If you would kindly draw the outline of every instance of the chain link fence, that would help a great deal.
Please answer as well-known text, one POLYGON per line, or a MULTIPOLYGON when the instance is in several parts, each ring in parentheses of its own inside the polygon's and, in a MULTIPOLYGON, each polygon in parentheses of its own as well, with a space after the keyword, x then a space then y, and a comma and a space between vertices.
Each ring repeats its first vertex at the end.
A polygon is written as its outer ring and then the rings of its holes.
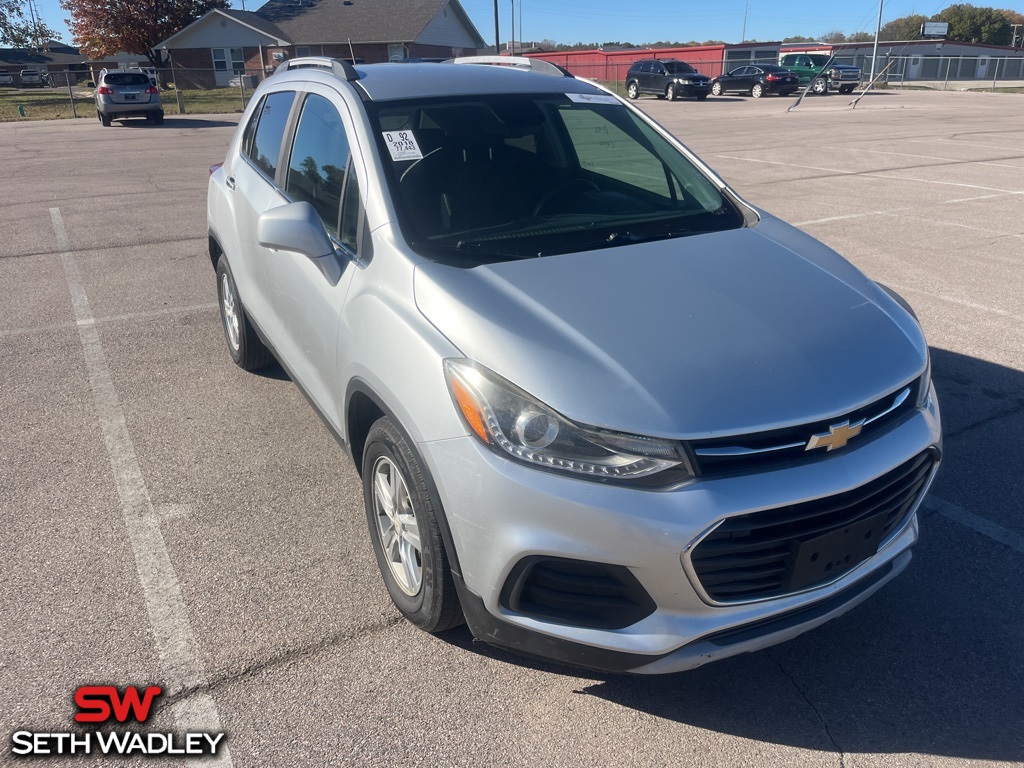
MULTIPOLYGON (((942 90, 1024 89, 1024 57, 916 56, 879 56, 874 70, 879 76, 876 86, 885 88, 920 87, 942 90)), ((158 86, 166 115, 239 113, 244 110, 254 90, 272 72, 257 69, 173 68, 147 71, 158 86)), ((95 79, 100 72, 79 69, 44 72, 43 84, 31 87, 22 83, 15 73, 10 86, 0 83, 0 121, 95 117, 95 79)), ((598 81, 624 95, 626 75, 632 60, 612 60, 588 63, 574 61, 572 57, 554 55, 545 58, 567 68, 575 75, 598 81)), ((730 59, 718 61, 689 61, 699 72, 713 77, 743 65, 778 62, 774 59, 730 59)), ((859 65, 862 71, 862 86, 866 85, 871 67, 871 56, 836 57, 836 63, 859 65)), ((650 58, 658 58, 657 54, 644 54, 650 58)), ((686 58, 675 53, 672 58, 686 58)))
MULTIPOLYGON (((874 70, 878 78, 875 87, 914 87, 941 90, 975 90, 1007 88, 1024 89, 1024 57, 944 56, 902 56, 878 55, 874 70)), ((617 57, 595 62, 580 62, 569 56, 554 54, 543 58, 568 69, 575 76, 595 80, 624 95, 627 72, 634 60, 617 57)), ((698 72, 713 77, 726 73, 738 67, 754 64, 778 64, 778 59, 734 58, 704 61, 688 58, 679 52, 661 56, 646 52, 636 58, 672 58, 688 61, 698 72)), ((858 66, 862 72, 862 87, 867 85, 872 68, 871 55, 836 56, 835 63, 858 66)))

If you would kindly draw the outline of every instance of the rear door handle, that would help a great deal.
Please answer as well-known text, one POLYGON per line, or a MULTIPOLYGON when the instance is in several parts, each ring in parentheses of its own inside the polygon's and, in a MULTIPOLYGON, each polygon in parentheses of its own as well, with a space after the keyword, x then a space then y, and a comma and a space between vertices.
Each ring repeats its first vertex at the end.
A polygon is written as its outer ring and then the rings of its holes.
POLYGON ((234 190, 236 186, 236 183, 234 177, 228 177, 226 180, 226 185, 229 189, 234 190))

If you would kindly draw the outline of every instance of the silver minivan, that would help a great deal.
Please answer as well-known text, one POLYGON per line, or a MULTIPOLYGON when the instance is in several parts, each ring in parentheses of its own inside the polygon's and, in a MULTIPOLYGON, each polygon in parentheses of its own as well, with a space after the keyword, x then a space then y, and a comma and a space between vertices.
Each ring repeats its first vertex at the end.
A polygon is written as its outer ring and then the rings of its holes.
POLYGON ((426 631, 439 632, 465 621, 478 639, 529 654, 596 669, 648 673, 679 671, 795 637, 862 602, 906 568, 918 536, 917 511, 940 463, 941 430, 926 341, 909 305, 813 238, 748 204, 673 136, 632 105, 551 65, 527 59, 484 57, 439 64, 350 65, 340 60, 301 58, 287 62, 257 89, 222 162, 211 170, 208 199, 209 247, 228 350, 235 363, 249 371, 279 362, 350 456, 361 476, 369 535, 383 579, 397 610, 426 631))

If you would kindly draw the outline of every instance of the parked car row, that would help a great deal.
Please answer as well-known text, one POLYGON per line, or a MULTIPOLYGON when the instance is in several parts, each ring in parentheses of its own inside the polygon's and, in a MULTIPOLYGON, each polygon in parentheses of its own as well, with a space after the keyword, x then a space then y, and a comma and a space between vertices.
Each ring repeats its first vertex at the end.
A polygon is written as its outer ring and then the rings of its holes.
POLYGON ((680 97, 692 97, 702 101, 710 94, 717 96, 729 93, 740 93, 756 98, 773 94, 788 96, 810 83, 810 92, 822 96, 833 90, 843 93, 851 92, 860 82, 860 68, 852 66, 832 64, 829 55, 785 55, 781 65, 765 64, 743 65, 713 79, 700 73, 690 64, 676 60, 640 60, 631 65, 626 77, 626 95, 633 100, 646 93, 664 99, 675 100, 680 97))
POLYGON ((28 69, 21 70, 17 77, 11 72, 0 72, 0 87, 53 87, 52 79, 48 72, 39 70, 28 69))

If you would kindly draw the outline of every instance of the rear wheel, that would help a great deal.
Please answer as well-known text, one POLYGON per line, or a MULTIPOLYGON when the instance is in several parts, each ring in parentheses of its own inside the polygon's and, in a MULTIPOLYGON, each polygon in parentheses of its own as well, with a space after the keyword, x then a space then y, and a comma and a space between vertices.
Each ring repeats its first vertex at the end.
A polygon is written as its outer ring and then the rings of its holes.
POLYGON ((626 90, 628 98, 634 100, 639 97, 639 93, 638 84, 634 81, 632 81, 627 84, 627 88, 626 90))
POLYGON ((718 96, 722 95, 724 89, 723 88, 721 83, 716 81, 712 84, 711 91, 712 95, 718 96))
POLYGON ((97 115, 101 123, 105 127, 111 127, 112 117, 101 112, 97 111, 97 115))
POLYGON ((462 623, 463 618, 437 518, 444 513, 432 492, 426 471, 401 432, 386 416, 373 424, 367 436, 362 465, 364 500, 372 544, 385 585, 395 605, 410 622, 428 632, 440 632, 462 623))
POLYGON ((754 98, 761 98, 764 94, 764 89, 763 85, 759 83, 755 83, 751 88, 750 95, 754 98))
POLYGON ((235 283, 226 259, 222 255, 218 260, 216 271, 220 314, 229 353, 236 364, 244 370, 252 371, 267 367, 273 360, 273 356, 258 336, 247 317, 239 297, 235 283))

